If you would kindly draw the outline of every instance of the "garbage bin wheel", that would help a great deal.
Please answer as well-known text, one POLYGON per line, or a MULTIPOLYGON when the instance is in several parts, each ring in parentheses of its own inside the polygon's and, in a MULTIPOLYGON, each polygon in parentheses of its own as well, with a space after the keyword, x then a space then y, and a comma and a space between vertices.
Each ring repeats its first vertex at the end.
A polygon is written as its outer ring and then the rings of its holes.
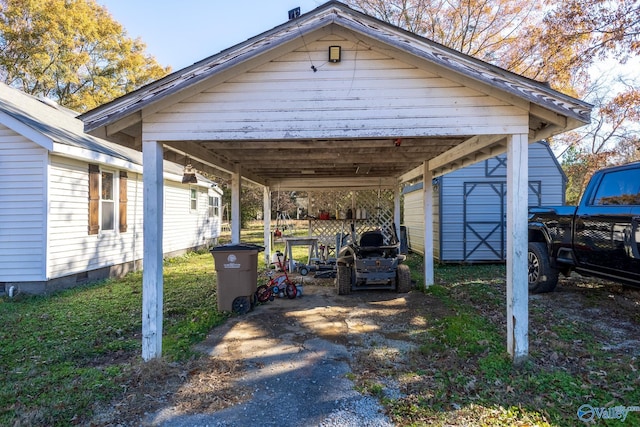
POLYGON ((232 312, 239 314, 244 314, 248 313, 251 307, 250 297, 246 296, 239 296, 234 299, 232 303, 232 312))
POLYGON ((263 303, 269 300, 272 294, 272 293, 268 286, 266 285, 262 285, 257 288, 256 295, 256 297, 259 302, 263 303))
POLYGON ((293 299, 296 298, 297 293, 297 289, 296 285, 290 282, 287 282, 286 287, 286 294, 289 299, 293 299))

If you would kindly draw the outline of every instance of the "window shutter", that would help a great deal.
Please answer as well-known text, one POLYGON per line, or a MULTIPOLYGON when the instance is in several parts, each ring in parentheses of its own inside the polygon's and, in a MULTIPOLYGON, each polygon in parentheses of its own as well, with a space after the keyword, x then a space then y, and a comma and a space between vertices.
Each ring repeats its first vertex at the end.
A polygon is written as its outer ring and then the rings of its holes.
POLYGON ((120 171, 119 179, 119 232, 126 232, 127 230, 127 172, 120 171))
POLYGON ((89 164, 89 218, 88 233, 89 235, 98 234, 99 230, 99 212, 100 190, 99 186, 100 180, 100 173, 98 165, 89 164))

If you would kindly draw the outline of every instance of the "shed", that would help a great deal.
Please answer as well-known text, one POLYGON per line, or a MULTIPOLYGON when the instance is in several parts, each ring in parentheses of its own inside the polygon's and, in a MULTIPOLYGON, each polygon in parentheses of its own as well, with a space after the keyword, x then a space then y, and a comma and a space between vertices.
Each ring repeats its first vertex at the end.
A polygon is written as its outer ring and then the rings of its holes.
MULTIPOLYGON (((240 186, 248 182, 264 187, 265 248, 270 248, 271 188, 290 191, 388 189, 394 193, 393 219, 399 227, 401 183, 421 178, 430 184, 432 178, 507 152, 507 213, 508 352, 518 361, 527 355, 527 211, 517 196, 527 191, 527 144, 589 123, 591 106, 539 83, 468 56, 354 10, 337 1, 330 1, 273 29, 194 64, 82 115, 87 132, 143 151, 145 200, 151 201, 145 210, 142 357, 147 360, 161 355, 163 267, 162 262, 162 213, 163 195, 160 163, 163 159, 191 158, 200 170, 216 170, 231 178, 231 215, 232 241, 240 242, 240 186)), ((431 185, 425 188, 425 241, 432 241, 431 185)), ((425 251, 425 284, 433 284, 433 251, 425 251)))
MULTIPOLYGON (((140 152, 84 133, 82 121, 75 118, 76 114, 49 101, 43 101, 0 83, 0 292, 10 288, 31 293, 44 293, 112 276, 119 276, 140 267, 143 255, 143 221, 142 156, 140 152)), ((222 193, 215 183, 201 176, 196 184, 182 184, 183 166, 164 161, 165 221, 164 225, 163 254, 170 255, 209 244, 220 235, 219 205, 222 193)))
MULTIPOLYGON (((433 180, 434 230, 433 249, 434 257, 441 262, 501 262, 506 260, 506 155, 500 155, 441 176, 433 180)), ((529 164, 528 207, 538 206, 563 205, 565 200, 566 177, 547 142, 539 141, 528 146, 529 164)), ((403 188, 404 225, 406 226, 409 249, 424 255, 424 217, 423 182, 403 188)))

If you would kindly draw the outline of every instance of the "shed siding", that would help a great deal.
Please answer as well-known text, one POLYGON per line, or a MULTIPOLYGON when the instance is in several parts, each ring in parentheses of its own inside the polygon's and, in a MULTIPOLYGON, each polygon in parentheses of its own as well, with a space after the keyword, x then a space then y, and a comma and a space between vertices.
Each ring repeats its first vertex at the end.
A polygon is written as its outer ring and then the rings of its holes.
POLYGON ((47 151, 4 126, 0 125, 0 282, 9 282, 21 280, 37 281, 45 279, 46 239, 46 191, 47 151))
MULTIPOLYGON (((425 249, 424 244, 424 215, 423 190, 421 186, 417 190, 408 192, 404 194, 404 219, 403 223, 406 227, 409 247, 413 252, 424 254, 425 249)), ((440 216, 439 196, 438 187, 434 187, 434 193, 433 218, 434 224, 438 224, 440 216)), ((440 248, 440 237, 438 227, 434 227, 434 233, 433 250, 435 258, 439 258, 440 248)))
POLYGON ((311 43, 306 48, 286 54, 276 60, 264 64, 146 118, 144 124, 145 138, 157 140, 209 139, 214 140, 300 138, 326 138, 338 134, 345 138, 395 135, 399 136, 483 134, 528 132, 528 112, 502 101, 376 51, 346 40, 336 41, 334 37, 311 43), (336 64, 326 63, 328 45, 337 43, 342 44, 343 60, 336 64), (311 64, 316 64, 317 72, 312 71, 311 64))
MULTIPOLYGON (((434 242, 434 251, 436 258, 442 261, 456 262, 460 261, 471 262, 492 261, 499 260, 503 253, 505 236, 497 221, 503 213, 499 202, 506 192, 506 175, 505 156, 503 155, 464 168, 440 177, 438 194, 441 202, 439 221, 435 223, 434 242)), ((529 206, 544 205, 560 205, 564 203, 564 177, 548 145, 541 143, 534 143, 529 146, 529 179, 530 185, 528 202, 529 206)), ((424 254, 423 235, 423 226, 415 230, 408 228, 409 240, 412 244, 411 249, 424 254)), ((405 223, 410 222, 422 221, 422 200, 418 200, 419 210, 410 209, 408 218, 405 204, 405 223)), ((405 203, 415 197, 422 198, 422 190, 405 195, 405 203)))

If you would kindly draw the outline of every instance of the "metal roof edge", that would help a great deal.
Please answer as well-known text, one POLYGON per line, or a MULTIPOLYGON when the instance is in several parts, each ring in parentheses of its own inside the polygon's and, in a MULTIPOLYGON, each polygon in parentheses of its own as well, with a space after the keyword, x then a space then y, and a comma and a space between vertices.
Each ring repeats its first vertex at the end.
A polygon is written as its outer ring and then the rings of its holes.
POLYGON ((50 138, 22 121, 10 113, 3 109, 0 99, 0 124, 3 125, 12 131, 31 141, 40 146, 48 151, 53 151, 54 141, 50 138))

